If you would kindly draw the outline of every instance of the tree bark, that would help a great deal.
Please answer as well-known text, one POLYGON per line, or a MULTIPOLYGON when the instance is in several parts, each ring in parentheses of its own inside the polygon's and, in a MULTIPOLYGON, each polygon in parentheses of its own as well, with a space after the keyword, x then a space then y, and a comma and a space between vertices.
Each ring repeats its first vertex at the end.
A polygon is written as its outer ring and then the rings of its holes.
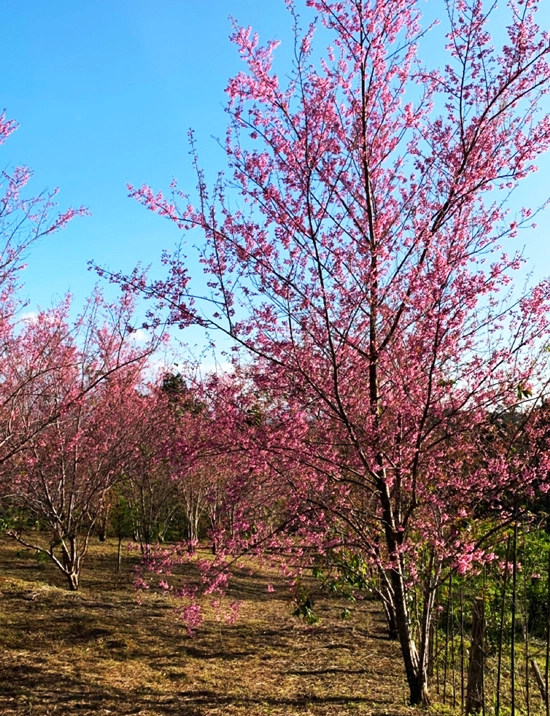
POLYGON ((485 627, 484 600, 478 597, 474 601, 472 618, 472 639, 470 651, 470 658, 468 672, 468 678, 466 704, 466 715, 480 712, 483 707, 484 651, 483 647, 485 627))
POLYGON ((546 703, 547 697, 545 682, 540 671, 537 661, 533 658, 531 658, 530 663, 536 679, 543 702, 546 703))
POLYGON ((118 539, 117 554, 117 558, 116 571, 117 575, 120 571, 121 563, 121 551, 122 539, 120 536, 118 539))
POLYGON ((79 573, 76 571, 71 571, 66 574, 68 581, 70 591, 77 591, 79 587, 79 573))
MULTIPOLYGON (((409 701, 411 706, 418 705, 428 706, 430 702, 428 687, 428 650, 425 643, 421 645, 421 659, 411 632, 411 623, 407 603, 407 591, 402 560, 399 553, 399 533, 396 529, 391 500, 387 486, 384 480, 380 479, 378 483, 379 497, 383 515, 386 546, 390 557, 393 561, 393 566, 388 570, 393 597, 396 625, 404 662, 406 676, 410 692, 409 701)), ((429 635, 429 630, 423 630, 424 643, 429 635)))
POLYGON ((393 607, 393 604, 385 599, 383 599, 382 602, 384 609, 387 624, 388 632, 388 636, 389 640, 396 641, 398 640, 399 636, 397 627, 397 623, 395 615, 395 611, 393 607))

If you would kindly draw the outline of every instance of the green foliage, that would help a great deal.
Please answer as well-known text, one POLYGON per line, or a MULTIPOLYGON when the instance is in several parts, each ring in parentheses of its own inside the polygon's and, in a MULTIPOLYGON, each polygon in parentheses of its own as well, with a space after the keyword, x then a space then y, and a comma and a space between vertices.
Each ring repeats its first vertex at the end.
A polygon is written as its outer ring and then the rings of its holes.
POLYGON ((48 525, 34 516, 28 511, 20 507, 6 505, 0 512, 0 531, 15 530, 35 530, 48 529, 48 525))
POLYGON ((449 704, 445 704, 437 702, 430 706, 428 710, 428 714, 435 716, 458 716, 460 713, 460 708, 454 708, 449 704))
POLYGON ((330 592, 340 594, 351 601, 355 601, 357 592, 372 592, 375 587, 375 581, 370 568, 361 554, 348 549, 340 549, 334 551, 313 568, 313 576, 317 579, 321 580, 323 588, 330 592))
POLYGON ((135 509, 121 490, 121 486, 117 486, 111 493, 113 500, 109 514, 109 522, 114 533, 119 539, 132 536, 136 522, 136 511, 135 509))
POLYGON ((532 391, 531 389, 524 386, 523 384, 519 383, 516 388, 517 392, 517 396, 518 400, 526 399, 531 397, 532 395, 532 391))
POLYGON ((206 408, 205 404, 198 400, 191 392, 182 374, 178 372, 174 374, 170 373, 165 374, 161 385, 161 389, 169 398, 170 402, 176 406, 177 413, 181 415, 185 412, 196 414, 202 413, 206 408))
MULTIPOLYGON (((512 572, 513 552, 513 531, 510 527, 506 532, 500 534, 493 548, 495 559, 477 571, 463 576, 453 575, 452 584, 448 580, 438 589, 437 602, 440 607, 437 625, 440 630, 446 630, 448 626, 454 634, 459 634, 461 609, 464 627, 467 632, 471 629, 471 604, 475 597, 483 597, 485 602, 486 632, 486 642, 489 653, 495 653, 498 646, 504 597, 503 623, 502 627, 504 642, 509 644, 511 636, 513 590, 512 572)), ((517 539, 516 633, 519 637, 526 628, 532 637, 544 638, 547 626, 548 592, 548 569, 550 553, 550 537, 545 530, 534 528, 528 531, 528 527, 520 528, 517 539)))
POLYGON ((296 608, 292 615, 302 619, 311 625, 318 623, 319 618, 313 613, 314 601, 308 588, 302 583, 298 582, 295 589, 294 600, 296 604, 296 608))
POLYGON ((50 558, 45 552, 38 550, 37 550, 34 555, 35 561, 39 564, 43 565, 45 564, 49 564, 50 558))
POLYGON ((246 424, 252 427, 260 427, 265 421, 265 412, 260 405, 254 403, 251 407, 246 410, 246 416, 245 420, 246 424))
POLYGON ((0 514, 0 531, 6 531, 14 528, 14 521, 12 516, 8 514, 0 514))

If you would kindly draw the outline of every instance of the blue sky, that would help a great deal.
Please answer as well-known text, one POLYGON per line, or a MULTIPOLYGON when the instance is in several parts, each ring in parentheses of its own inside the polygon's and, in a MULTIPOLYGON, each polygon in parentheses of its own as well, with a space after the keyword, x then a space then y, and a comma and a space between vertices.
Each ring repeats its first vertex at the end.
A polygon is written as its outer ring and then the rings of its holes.
POLYGON ((225 134, 224 91, 229 76, 239 70, 239 59, 228 37, 231 30, 230 13, 242 24, 254 24, 264 37, 280 37, 288 22, 283 2, 250 0, 158 0, 94 0, 88 3, 71 0, 4 0, 0 30, 3 59, 1 105, 20 125, 1 150, 2 166, 24 163, 34 170, 32 193, 59 185, 61 207, 86 205, 92 217, 75 219, 68 228, 33 248, 24 276, 25 292, 33 305, 48 306, 69 289, 81 303, 97 279, 85 267, 90 259, 117 269, 130 269, 138 261, 157 262, 163 248, 174 246, 180 232, 127 197, 126 183, 149 183, 154 187, 167 187, 172 177, 177 176, 182 186, 194 187, 187 146, 187 129, 194 127, 204 164, 213 171, 223 165, 223 155, 211 137, 225 134))
MULTIPOLYGON (((139 259, 145 264, 157 263, 162 249, 173 247, 179 236, 177 229, 127 198, 126 182, 166 189, 172 177, 177 176, 180 187, 194 187, 186 136, 189 127, 195 128, 202 163, 210 173, 224 166, 224 155, 210 136, 224 137, 224 88, 229 77, 241 68, 236 51, 228 39, 231 28, 229 15, 258 30, 263 39, 284 39, 276 60, 284 70, 289 48, 289 19, 282 0, 91 0, 4 0, 0 30, 3 59, 1 105, 21 126, 1 149, 1 167, 23 163, 34 169, 32 193, 59 185, 61 207, 86 205, 93 216, 74 220, 69 227, 33 249, 24 275, 25 291, 32 307, 49 305, 70 289, 78 304, 83 302, 97 279, 87 268, 88 259, 115 269, 130 270, 139 259)), ((539 220, 540 228, 528 240, 527 254, 534 259, 537 275, 548 274, 547 219, 539 220)), ((545 160, 539 173, 524 191, 541 199, 549 192, 550 160, 545 160)), ((543 22, 550 28, 550 2, 543 0, 543 22)), ((433 0, 425 4, 433 12, 433 0)))

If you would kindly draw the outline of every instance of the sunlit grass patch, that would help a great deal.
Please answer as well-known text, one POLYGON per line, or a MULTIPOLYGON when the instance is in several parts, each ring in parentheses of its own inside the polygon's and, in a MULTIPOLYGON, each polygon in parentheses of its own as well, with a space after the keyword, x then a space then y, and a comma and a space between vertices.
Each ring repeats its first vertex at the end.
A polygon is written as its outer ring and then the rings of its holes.
POLYGON ((311 626, 293 617, 292 594, 282 578, 250 563, 238 570, 221 611, 234 599, 242 602, 238 620, 228 625, 208 599, 203 602, 205 621, 192 639, 174 611, 178 603, 172 596, 154 591, 142 593, 140 605, 132 588, 132 570, 137 557, 125 554, 122 573, 115 575, 116 547, 114 543, 93 544, 78 593, 69 593, 53 567, 38 562, 7 540, 0 540, 0 667, 4 676, 0 685, 0 713, 9 715, 82 714, 201 715, 307 714, 338 716, 357 714, 409 714, 398 645, 387 641, 379 605, 368 601, 355 605, 352 620, 341 620, 342 602, 334 595, 315 595, 319 622, 311 626), (266 589, 273 581, 275 592, 266 589))

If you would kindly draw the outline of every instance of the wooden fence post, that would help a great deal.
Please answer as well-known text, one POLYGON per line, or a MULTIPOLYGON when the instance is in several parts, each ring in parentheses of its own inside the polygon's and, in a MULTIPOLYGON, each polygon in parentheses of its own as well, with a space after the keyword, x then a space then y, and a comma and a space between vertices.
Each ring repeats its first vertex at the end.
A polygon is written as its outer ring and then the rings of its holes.
POLYGON ((483 706, 484 656, 485 612, 485 608, 484 600, 479 597, 474 600, 472 610, 472 634, 468 672, 468 677, 466 701, 466 715, 482 712, 483 706))
POLYGON ((537 661, 533 658, 531 658, 530 663, 538 685, 540 693, 544 703, 546 704, 547 698, 547 694, 546 690, 545 681, 542 676, 537 661))

